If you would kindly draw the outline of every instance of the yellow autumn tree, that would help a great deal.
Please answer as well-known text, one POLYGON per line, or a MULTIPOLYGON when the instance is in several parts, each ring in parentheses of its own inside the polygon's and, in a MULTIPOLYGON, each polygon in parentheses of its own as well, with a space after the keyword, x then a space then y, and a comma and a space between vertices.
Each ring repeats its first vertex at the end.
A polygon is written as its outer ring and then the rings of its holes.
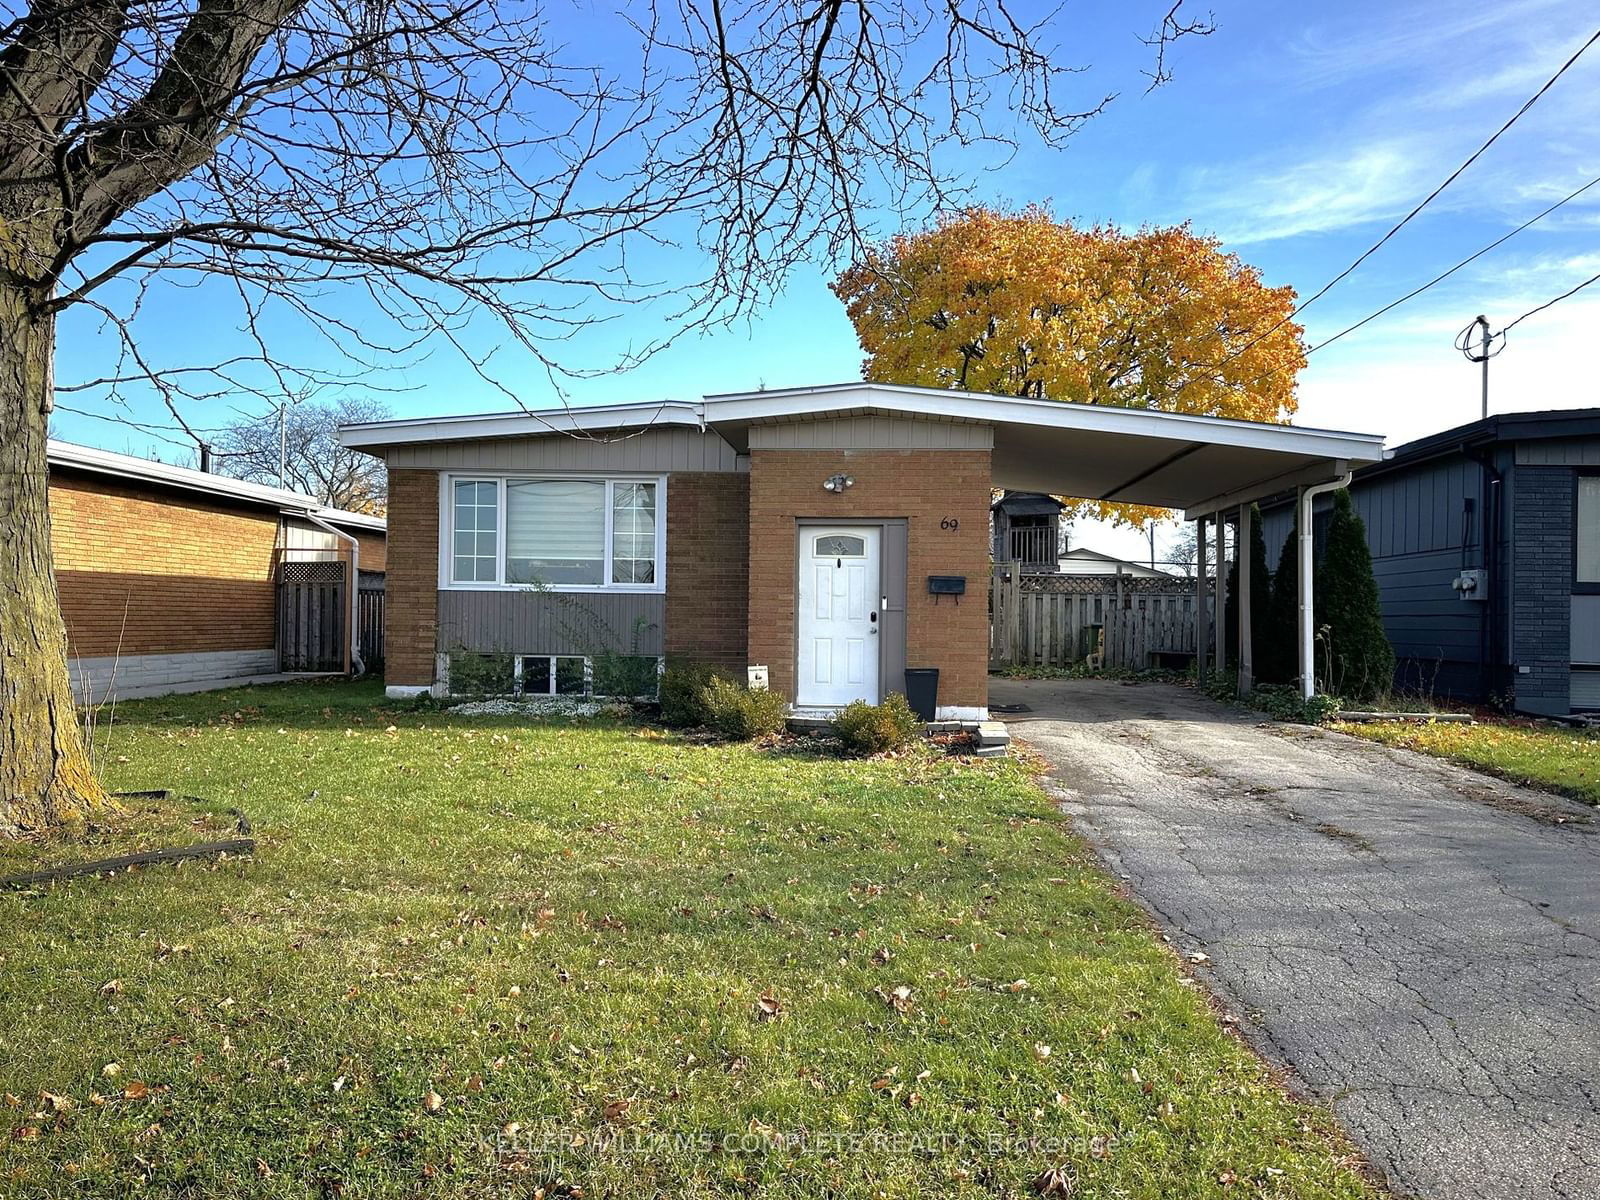
MULTIPOLYGON (((844 271, 831 287, 847 309, 865 353, 864 376, 872 381, 1284 423, 1296 410, 1295 378, 1305 361, 1302 327, 1292 321, 1293 289, 1266 287, 1256 269, 1184 225, 1125 233, 1111 226, 1078 229, 1037 206, 1011 213, 979 206, 941 219, 930 229, 889 239, 844 271)), ((1164 515, 1163 509, 1074 499, 1072 512, 1135 524, 1164 515)))

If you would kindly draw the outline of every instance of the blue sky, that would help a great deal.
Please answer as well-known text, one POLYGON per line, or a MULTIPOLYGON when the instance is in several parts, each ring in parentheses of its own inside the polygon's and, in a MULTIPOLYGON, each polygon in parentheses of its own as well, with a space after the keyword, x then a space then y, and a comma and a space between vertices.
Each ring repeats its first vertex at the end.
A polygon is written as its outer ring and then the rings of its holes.
MULTIPOLYGON (((1066 60, 1093 65, 1073 82, 1085 98, 1111 89, 1121 94, 1108 110, 1058 152, 1029 147, 1006 166, 971 173, 974 198, 1004 203, 1049 202, 1060 217, 1130 226, 1188 220, 1262 268, 1268 282, 1292 284, 1307 296, 1363 250, 1480 144, 1600 25, 1594 3, 1581 0, 1509 0, 1495 5, 1411 0, 1314 5, 1215 0, 1216 34, 1184 42, 1170 58, 1174 81, 1147 95, 1140 74, 1150 59, 1137 38, 1157 16, 1156 8, 1079 0, 1061 9, 1055 36, 1066 60)), ((1395 443, 1478 416, 1478 373, 1451 348, 1452 335, 1481 310, 1498 326, 1600 270, 1600 186, 1422 297, 1313 358, 1301 381, 1300 423, 1381 432, 1395 443)), ((1355 274, 1304 314, 1313 343, 1422 282, 1600 173, 1600 49, 1597 45, 1458 182, 1355 274)), ((574 403, 643 400, 857 378, 861 360, 851 327, 826 286, 832 263, 798 269, 782 294, 747 323, 681 342, 633 372, 573 383, 574 403)), ((1491 412, 1600 404, 1590 353, 1600 317, 1600 284, 1520 326, 1491 370, 1491 412)), ((425 361, 388 372, 397 416, 502 408, 507 402, 441 348, 425 361)), ((169 362, 235 336, 229 310, 191 292, 157 289, 141 322, 144 342, 169 362)), ((61 413, 53 431, 70 440, 180 460, 181 452, 124 426, 61 413)), ((81 315, 61 329, 57 373, 67 382, 106 365, 106 336, 81 315)), ((641 336, 626 320, 597 329, 582 346, 601 361, 641 336)), ((527 405, 556 399, 541 373, 502 362, 527 405)), ((290 330, 284 353, 314 359, 332 351, 302 330, 290 330)), ((193 414, 199 425, 223 424, 234 414, 216 401, 193 414)), ((160 423, 160 408, 140 402, 132 415, 160 423)), ((590 10, 582 28, 605 21, 590 10)))

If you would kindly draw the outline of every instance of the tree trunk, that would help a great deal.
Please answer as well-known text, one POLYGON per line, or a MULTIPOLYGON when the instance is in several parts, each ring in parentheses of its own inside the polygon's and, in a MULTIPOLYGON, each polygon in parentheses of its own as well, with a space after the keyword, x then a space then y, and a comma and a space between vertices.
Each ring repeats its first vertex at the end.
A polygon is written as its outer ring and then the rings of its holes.
POLYGON ((48 506, 47 418, 53 391, 53 317, 35 315, 28 291, 0 282, 0 837, 47 830, 115 806, 93 774, 71 692, 66 660, 66 636, 53 569, 48 506))

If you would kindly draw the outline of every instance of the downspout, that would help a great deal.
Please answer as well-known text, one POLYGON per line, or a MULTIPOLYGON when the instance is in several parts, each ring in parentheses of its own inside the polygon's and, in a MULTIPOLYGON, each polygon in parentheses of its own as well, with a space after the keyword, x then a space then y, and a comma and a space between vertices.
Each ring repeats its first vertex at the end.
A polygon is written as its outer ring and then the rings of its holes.
POLYGON ((306 512, 307 519, 313 524, 345 541, 350 548, 350 577, 347 622, 347 637, 353 678, 365 675, 365 665, 359 654, 359 643, 357 627, 359 592, 359 542, 356 537, 341 530, 323 520, 311 512, 306 512))
POLYGON ((1299 585, 1298 590, 1299 605, 1298 614, 1300 688, 1303 699, 1309 701, 1315 694, 1314 645, 1314 599, 1313 595, 1314 565, 1313 514, 1314 500, 1317 496, 1347 487, 1354 473, 1347 469, 1340 478, 1302 488, 1299 496, 1297 520, 1299 585))
POLYGON ((1501 667, 1500 634, 1498 551, 1501 503, 1503 495, 1504 473, 1493 465, 1491 453, 1482 449, 1474 451, 1463 445, 1462 454, 1480 466, 1483 498, 1481 520, 1483 541, 1480 555, 1485 577, 1483 581, 1488 590, 1483 603, 1483 615, 1480 625, 1480 701, 1488 705, 1503 682, 1501 667))

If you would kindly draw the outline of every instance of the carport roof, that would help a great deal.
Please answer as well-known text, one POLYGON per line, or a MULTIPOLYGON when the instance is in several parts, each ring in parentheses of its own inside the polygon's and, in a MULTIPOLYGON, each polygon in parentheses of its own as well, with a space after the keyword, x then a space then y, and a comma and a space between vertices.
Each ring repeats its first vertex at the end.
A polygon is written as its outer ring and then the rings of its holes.
POLYGON ((712 429, 743 453, 751 425, 857 416, 903 418, 987 425, 993 429, 993 483, 995 487, 1154 505, 1205 515, 1298 485, 1336 479, 1352 466, 1384 459, 1381 436, 1146 410, 1015 398, 986 394, 860 382, 814 387, 712 395, 698 403, 656 402, 589 408, 575 407, 423 420, 388 421, 341 427, 340 437, 347 446, 370 448, 418 442, 564 434, 590 435, 686 425, 712 429))
POLYGON ((988 425, 994 430, 994 487, 1182 509, 1201 516, 1276 493, 1290 486, 1339 478, 1352 464, 1381 461, 1384 453, 1382 436, 1135 409, 874 383, 841 384, 705 397, 705 422, 742 451, 748 425, 839 416, 892 416, 988 425))

